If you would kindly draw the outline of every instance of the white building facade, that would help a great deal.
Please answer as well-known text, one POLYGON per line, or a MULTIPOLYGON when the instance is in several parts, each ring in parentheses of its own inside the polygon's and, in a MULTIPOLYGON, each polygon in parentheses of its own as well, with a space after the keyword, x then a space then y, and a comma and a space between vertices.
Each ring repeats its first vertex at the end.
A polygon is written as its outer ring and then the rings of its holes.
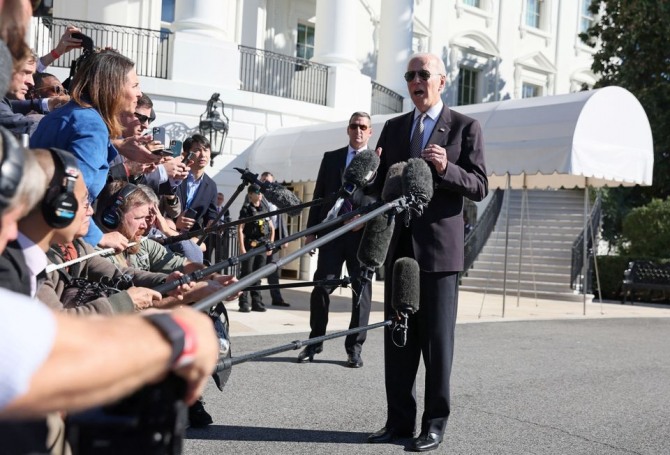
MULTIPOLYGON (((241 181, 233 167, 246 167, 245 152, 263 134, 280 128, 346 120, 354 110, 375 113, 401 112, 411 107, 403 77, 409 55, 419 50, 440 55, 446 65, 448 82, 443 100, 450 106, 575 92, 594 85, 596 79, 590 68, 594 51, 577 37, 594 19, 586 10, 592 0, 53 0, 52 22, 62 24, 60 29, 36 18, 33 24, 32 43, 41 56, 54 47, 66 23, 74 23, 93 38, 96 46, 116 48, 136 62, 142 90, 152 98, 157 115, 156 125, 164 125, 174 139, 182 139, 197 131, 198 122, 212 93, 219 93, 229 120, 229 133, 222 152, 208 172, 224 194, 231 194, 241 181), (382 109, 373 103, 374 97, 389 89, 396 106, 382 109), (153 42, 143 35, 153 29, 153 42)), ((295 190, 303 200, 310 200, 314 182, 293 182, 295 190)), ((69 63, 60 60, 50 71, 63 78, 67 77, 69 63)), ((291 221, 295 230, 303 223, 300 219, 291 221)), ((256 173, 273 169, 253 169, 256 173)), ((342 146, 347 139, 343 129, 342 146)))

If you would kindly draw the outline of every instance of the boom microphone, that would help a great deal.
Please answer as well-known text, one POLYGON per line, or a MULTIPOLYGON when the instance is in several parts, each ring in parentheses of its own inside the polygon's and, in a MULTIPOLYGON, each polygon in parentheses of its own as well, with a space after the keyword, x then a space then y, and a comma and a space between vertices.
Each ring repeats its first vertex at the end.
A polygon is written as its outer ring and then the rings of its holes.
POLYGON ((358 248, 357 257, 363 267, 376 268, 382 266, 386 258, 395 224, 395 218, 393 213, 384 213, 379 215, 367 222, 358 248))
POLYGON ((401 318, 400 322, 394 326, 392 334, 393 342, 400 347, 404 347, 407 341, 408 321, 409 316, 415 313, 419 309, 420 295, 420 271, 417 261, 412 258, 404 257, 396 260, 393 267, 392 282, 392 306, 401 318), (394 335, 399 332, 400 334, 400 339, 397 343, 394 335))
POLYGON ((382 193, 382 201, 389 202, 404 195, 403 190, 402 175, 407 162, 403 162, 394 163, 388 170, 382 193))
POLYGON ((410 158, 403 171, 403 176, 402 181, 404 194, 412 204, 408 211, 405 212, 405 223, 408 224, 413 216, 420 217, 423 213, 424 207, 428 205, 434 194, 433 179, 431 171, 426 161, 420 158, 410 158))
POLYGON ((335 218, 339 212, 345 200, 353 195, 355 191, 362 188, 371 180, 375 173, 380 162, 379 158, 375 152, 370 150, 365 150, 357 153, 351 161, 344 174, 344 182, 338 193, 338 198, 331 210, 329 211, 325 220, 329 220, 335 218))
MULTIPOLYGON (((258 179, 258 175, 251 172, 247 169, 233 168, 242 174, 241 178, 245 181, 251 184, 255 184, 259 186, 262 193, 266 196, 267 200, 275 205, 279 208, 286 208, 302 204, 302 201, 292 192, 277 182, 262 182, 258 179)), ((288 212, 289 215, 294 216, 299 215, 300 211, 296 212, 288 212)))

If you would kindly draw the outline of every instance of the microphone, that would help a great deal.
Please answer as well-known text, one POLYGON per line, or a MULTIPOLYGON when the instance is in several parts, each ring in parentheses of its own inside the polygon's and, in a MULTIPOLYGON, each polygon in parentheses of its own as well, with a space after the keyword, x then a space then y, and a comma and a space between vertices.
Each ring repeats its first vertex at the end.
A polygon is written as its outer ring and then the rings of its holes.
POLYGON ((434 194, 434 185, 431 171, 426 161, 420 158, 410 158, 403 170, 402 179, 403 194, 411 203, 410 210, 406 212, 406 223, 410 220, 412 215, 419 216, 423 214, 424 207, 428 205, 434 194))
POLYGON ((393 267, 392 282, 392 307, 401 319, 392 329, 392 339, 395 344, 400 347, 404 347, 407 343, 408 321, 409 316, 415 313, 419 309, 420 295, 420 272, 418 264, 414 258, 403 257, 396 260, 393 267), (400 334, 400 339, 397 343, 394 335, 399 332, 400 334))
POLYGON ((388 170, 382 193, 382 200, 386 202, 392 201, 404 195, 403 190, 402 175, 407 162, 402 162, 394 163, 388 170))
MULTIPOLYGON (((395 218, 393 212, 387 212, 379 215, 367 222, 358 248, 357 257, 362 266, 374 269, 381 266, 385 261, 395 225, 395 218)), ((382 198, 388 202, 396 199, 402 196, 402 181, 401 183, 402 172, 406 164, 404 161, 393 165, 388 170, 382 193, 382 198)))
POLYGON ((328 213, 325 221, 335 218, 341 209, 345 199, 350 198, 356 190, 363 188, 373 177, 381 160, 374 151, 368 150, 357 152, 345 171, 343 180, 344 182, 338 193, 338 198, 332 208, 328 213))
MULTIPOLYGON (((255 184, 259 186, 262 193, 264 194, 268 201, 272 203, 280 209, 287 208, 302 204, 302 201, 291 191, 282 185, 276 182, 261 182, 258 178, 258 174, 251 173, 248 169, 234 168, 236 170, 241 173, 241 178, 245 181, 251 184, 255 184)), ((296 212, 286 212, 291 216, 296 216, 300 214, 301 208, 296 212)))

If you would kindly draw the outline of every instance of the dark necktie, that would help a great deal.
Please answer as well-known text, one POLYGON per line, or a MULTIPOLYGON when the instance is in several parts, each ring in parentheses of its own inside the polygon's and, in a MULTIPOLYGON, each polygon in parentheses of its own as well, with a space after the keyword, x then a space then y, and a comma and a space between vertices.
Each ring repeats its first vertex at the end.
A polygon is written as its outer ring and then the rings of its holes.
POLYGON ((410 145, 410 158, 416 158, 420 157, 422 149, 424 133, 424 124, 423 122, 426 116, 426 113, 423 113, 417 118, 410 145))
MULTIPOLYGON (((342 207, 339 212, 339 216, 350 212, 353 210, 353 206, 351 200, 348 198, 346 198, 343 203, 342 207)), ((356 156, 357 152, 356 150, 351 151, 353 152, 349 152, 353 155, 352 160, 356 156)))

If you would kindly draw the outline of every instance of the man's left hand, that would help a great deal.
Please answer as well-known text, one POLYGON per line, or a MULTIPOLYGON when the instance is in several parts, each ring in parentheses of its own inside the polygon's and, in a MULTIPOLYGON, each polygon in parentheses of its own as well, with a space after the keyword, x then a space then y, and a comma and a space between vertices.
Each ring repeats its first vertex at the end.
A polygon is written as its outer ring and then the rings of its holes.
POLYGON ((435 144, 428 144, 421 154, 421 157, 434 165, 437 172, 441 177, 446 171, 448 164, 446 149, 435 144))

